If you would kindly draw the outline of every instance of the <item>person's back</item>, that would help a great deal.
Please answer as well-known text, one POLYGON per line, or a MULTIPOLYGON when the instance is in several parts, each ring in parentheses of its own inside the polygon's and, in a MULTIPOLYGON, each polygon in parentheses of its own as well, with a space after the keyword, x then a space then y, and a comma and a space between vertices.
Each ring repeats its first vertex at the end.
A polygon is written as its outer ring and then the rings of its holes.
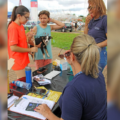
MULTIPOLYGON (((62 114, 63 118, 67 118, 65 119, 67 120, 68 118, 66 115, 67 114, 74 116, 74 120, 107 120, 107 103, 106 99, 107 95, 106 91, 104 78, 102 74, 103 73, 99 73, 99 77, 95 79, 89 75, 90 76, 86 76, 84 73, 80 73, 82 74, 75 76, 73 80, 70 82, 68 84, 65 88, 64 91, 66 91, 62 94, 64 94, 64 97, 60 97, 62 98, 62 105, 60 99, 60 106, 62 106, 62 114), (64 105, 64 109, 63 107, 64 105), (70 93, 72 94, 69 94, 70 93), (66 102, 67 101, 69 102, 66 102), (73 102, 70 102, 71 101, 73 102)), ((69 118, 70 119, 68 120, 73 120, 73 118, 69 118)))
MULTIPOLYGON (((71 65, 73 72, 74 77, 72 81, 68 82, 68 83, 64 89, 61 96, 59 100, 59 104, 61 111, 61 119, 58 119, 61 120, 107 120, 107 96, 105 82, 103 75, 99 72, 98 65, 100 57, 99 50, 98 46, 97 46, 94 38, 88 35, 84 34, 76 37, 75 37, 71 46, 70 49, 65 52, 64 55, 68 63, 71 65)), ((52 120, 57 120, 57 117, 53 115, 46 105, 41 105, 43 106, 39 106, 36 110, 36 111, 45 115, 47 119, 52 120)))

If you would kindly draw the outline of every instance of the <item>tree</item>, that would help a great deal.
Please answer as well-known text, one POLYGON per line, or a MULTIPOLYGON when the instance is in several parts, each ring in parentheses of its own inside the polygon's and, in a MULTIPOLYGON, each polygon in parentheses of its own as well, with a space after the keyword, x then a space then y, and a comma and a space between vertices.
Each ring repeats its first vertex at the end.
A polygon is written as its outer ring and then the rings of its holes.
POLYGON ((82 15, 78 16, 81 17, 85 17, 82 15))

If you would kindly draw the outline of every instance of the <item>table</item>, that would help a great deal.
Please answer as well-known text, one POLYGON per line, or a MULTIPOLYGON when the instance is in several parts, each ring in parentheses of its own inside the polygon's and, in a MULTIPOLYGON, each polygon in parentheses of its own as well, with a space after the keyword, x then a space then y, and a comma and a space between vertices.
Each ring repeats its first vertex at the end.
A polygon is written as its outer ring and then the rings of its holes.
MULTIPOLYGON (((73 79, 73 76, 71 75, 67 75, 68 72, 72 74, 73 73, 69 71, 71 70, 68 70, 64 71, 60 71, 62 72, 51 80, 51 84, 50 85, 46 85, 44 86, 45 88, 50 89, 56 91, 62 92, 67 83, 73 79)), ((8 120, 39 120, 37 119, 23 115, 9 111, 8 112, 8 120)), ((52 65, 53 64, 49 64, 49 65, 44 66, 48 69, 42 74, 45 75, 51 71, 53 70, 52 65)), ((29 93, 30 92, 25 89, 21 88, 17 88, 18 91, 23 92, 26 94, 27 94, 29 93)), ((53 114, 55 111, 59 106, 58 101, 52 110, 53 114)), ((39 86, 41 86, 36 83, 37 88, 39 86)))

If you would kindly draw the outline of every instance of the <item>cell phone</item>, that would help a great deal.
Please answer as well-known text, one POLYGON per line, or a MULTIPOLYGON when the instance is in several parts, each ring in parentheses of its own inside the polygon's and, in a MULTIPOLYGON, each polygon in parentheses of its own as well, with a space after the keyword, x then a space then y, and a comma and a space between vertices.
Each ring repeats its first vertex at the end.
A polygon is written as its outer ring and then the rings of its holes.
POLYGON ((9 93, 8 96, 9 99, 12 95, 13 97, 13 93, 9 93))
POLYGON ((30 102, 27 107, 26 110, 27 111, 34 111, 34 109, 40 105, 42 104, 34 103, 30 102))

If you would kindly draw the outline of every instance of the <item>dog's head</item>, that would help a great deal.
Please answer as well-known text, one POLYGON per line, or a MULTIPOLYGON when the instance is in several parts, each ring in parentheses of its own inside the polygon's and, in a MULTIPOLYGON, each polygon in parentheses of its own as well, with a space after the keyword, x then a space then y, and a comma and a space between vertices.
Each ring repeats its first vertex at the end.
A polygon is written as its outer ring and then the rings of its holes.
POLYGON ((43 38, 44 41, 47 45, 49 41, 49 40, 53 38, 50 36, 46 36, 44 37, 43 38))

